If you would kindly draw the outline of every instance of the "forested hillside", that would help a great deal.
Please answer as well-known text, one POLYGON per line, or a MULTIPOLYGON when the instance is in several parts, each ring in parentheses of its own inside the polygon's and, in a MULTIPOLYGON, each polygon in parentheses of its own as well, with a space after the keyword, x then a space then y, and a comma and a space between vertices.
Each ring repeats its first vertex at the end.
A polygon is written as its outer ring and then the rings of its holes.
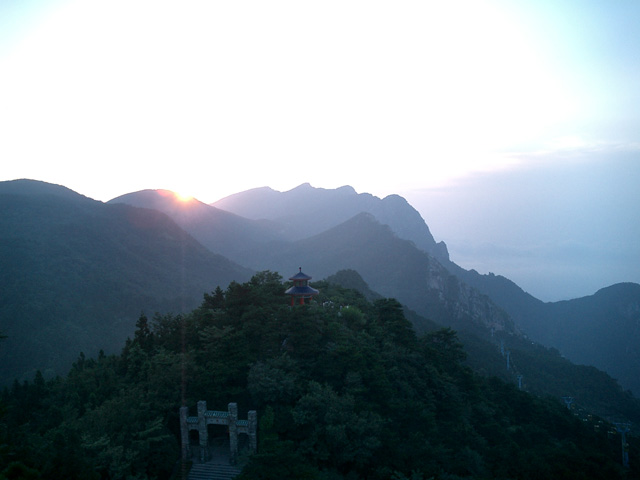
MULTIPOLYGON (((573 399, 572 409, 597 414, 613 422, 625 422, 640 423, 640 403, 629 391, 625 391, 618 382, 606 373, 592 366, 577 365, 562 356, 556 349, 548 348, 512 331, 495 329, 491 331, 476 330, 467 328, 455 331, 467 354, 466 363, 476 372, 484 376, 494 376, 514 384, 519 384, 522 389, 541 397, 551 396, 556 398, 569 397, 573 399)), ((327 279, 330 283, 335 283, 344 287, 356 289, 372 302, 382 297, 373 292, 359 274, 352 270, 338 272, 327 279)), ((404 314, 419 334, 435 330, 443 326, 420 315, 404 306, 404 314)))
MULTIPOLYGON (((2 393, 3 413, 0 428, 0 471, 8 478, 17 471, 33 477, 77 479, 180 478, 178 408, 183 404, 193 407, 198 400, 206 400, 211 408, 222 409, 229 402, 237 402, 241 413, 257 408, 259 420, 259 453, 243 460, 243 478, 376 479, 542 478, 591 479, 638 478, 636 460, 626 472, 620 465, 620 437, 607 432, 610 426, 596 417, 582 419, 573 415, 558 398, 533 396, 498 378, 477 376, 465 363, 465 352, 452 329, 435 329, 418 337, 397 301, 383 297, 370 302, 355 291, 322 282, 313 283, 322 292, 312 305, 289 308, 280 275, 262 271, 246 283, 235 283, 206 295, 200 307, 185 315, 140 316, 133 339, 127 341, 120 355, 80 356, 67 377, 46 381, 38 374, 31 383, 16 383, 2 393)), ((629 439, 632 460, 640 454, 635 438, 629 439)))
POLYGON ((48 377, 67 372, 70 364, 80 351, 93 356, 101 349, 111 353, 119 351, 123 342, 133 331, 140 312, 188 311, 197 306, 202 294, 219 284, 225 285, 233 280, 244 281, 251 277, 251 271, 207 250, 162 213, 121 204, 109 205, 85 197, 60 186, 26 180, 0 183, 0 330, 7 338, 0 349, 0 385, 8 384, 15 378, 31 378, 38 368, 48 377))

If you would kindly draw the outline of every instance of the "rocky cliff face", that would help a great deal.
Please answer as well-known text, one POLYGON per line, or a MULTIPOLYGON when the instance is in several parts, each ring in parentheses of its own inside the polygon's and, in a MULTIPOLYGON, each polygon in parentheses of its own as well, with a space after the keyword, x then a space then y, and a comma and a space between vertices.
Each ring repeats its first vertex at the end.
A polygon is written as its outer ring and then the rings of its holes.
POLYGON ((427 274, 427 287, 430 295, 437 295, 444 306, 446 314, 451 319, 447 323, 456 328, 483 334, 487 332, 501 332, 509 334, 523 335, 506 312, 491 300, 488 296, 483 294, 476 289, 461 281, 453 275, 435 259, 430 264, 427 274))

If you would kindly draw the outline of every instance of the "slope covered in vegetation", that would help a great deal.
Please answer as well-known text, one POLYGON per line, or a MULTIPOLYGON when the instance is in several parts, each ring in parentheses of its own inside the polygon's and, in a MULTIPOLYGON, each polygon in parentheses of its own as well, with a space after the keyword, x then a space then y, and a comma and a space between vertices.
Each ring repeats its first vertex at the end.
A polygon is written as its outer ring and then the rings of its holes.
MULTIPOLYGON (((240 413, 257 408, 259 420, 259 453, 246 459, 242 478, 393 479, 521 478, 612 479, 638 475, 634 462, 627 472, 620 465, 620 439, 607 434, 606 426, 576 418, 558 399, 534 397, 501 380, 477 376, 465 363, 465 353, 452 329, 439 329, 417 337, 400 304, 392 299, 378 299, 371 303, 355 291, 322 282, 313 283, 322 292, 314 305, 288 308, 280 275, 262 271, 245 284, 235 283, 206 295, 200 307, 186 315, 159 315, 150 320, 141 315, 133 340, 128 340, 120 355, 89 359, 81 355, 67 377, 46 381, 38 374, 32 383, 15 384, 3 393, 4 414, 0 426, 0 471, 7 477, 20 470, 33 478, 180 478, 178 407, 206 399, 210 408, 223 409, 228 402, 237 401, 240 413)), ((631 441, 631 458, 639 454, 635 441, 631 441)))
POLYGON ((46 378, 65 373, 80 350, 94 357, 101 348, 110 353, 119 351, 125 339, 133 332, 136 320, 141 311, 187 312, 198 305, 202 294, 214 285, 248 280, 253 272, 207 250, 163 214, 126 205, 106 205, 59 186, 26 180, 0 183, 0 331, 7 336, 0 350, 0 386, 9 385, 14 378, 30 379, 39 368, 46 378))

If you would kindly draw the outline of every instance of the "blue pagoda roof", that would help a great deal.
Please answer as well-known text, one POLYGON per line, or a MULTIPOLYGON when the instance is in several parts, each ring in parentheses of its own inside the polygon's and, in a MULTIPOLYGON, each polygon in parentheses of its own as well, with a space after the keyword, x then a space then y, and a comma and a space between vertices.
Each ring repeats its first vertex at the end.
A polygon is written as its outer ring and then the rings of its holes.
POLYGON ((313 288, 309 286, 293 286, 286 290, 285 294, 296 296, 302 296, 315 295, 319 294, 319 290, 313 288))
POLYGON ((294 276, 289 278, 289 280, 310 280, 312 277, 305 274, 301 271, 301 267, 300 266, 300 271, 294 276))

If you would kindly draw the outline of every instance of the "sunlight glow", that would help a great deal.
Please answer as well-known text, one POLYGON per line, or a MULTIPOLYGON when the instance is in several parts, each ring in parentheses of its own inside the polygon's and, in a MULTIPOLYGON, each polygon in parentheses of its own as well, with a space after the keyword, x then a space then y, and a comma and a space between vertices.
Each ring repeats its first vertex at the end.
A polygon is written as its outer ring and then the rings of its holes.
POLYGON ((179 201, 183 203, 187 203, 193 200, 194 198, 193 196, 189 195, 179 192, 174 192, 175 196, 175 198, 179 201))
POLYGON ((0 156, 12 160, 6 175, 36 172, 55 182, 61 166, 65 166, 64 176, 81 175, 85 164, 110 165, 99 176, 100 183, 156 180, 155 184, 174 190, 178 185, 208 200, 262 184, 285 190, 307 181, 329 188, 346 184, 375 193, 443 182, 470 172, 491 170, 511 163, 504 152, 549 139, 576 137, 576 132, 564 129, 579 112, 580 101, 554 68, 534 33, 498 0, 439 2, 324 2, 319 5, 290 1, 258 2, 149 2, 63 0, 36 29, 28 32, 0 62, 1 70, 12 74, 0 77, 0 130, 4 132, 0 156))
POLYGON ((171 190, 161 189, 157 189, 157 193, 162 196, 175 198, 177 200, 181 203, 188 203, 194 200, 194 197, 185 193, 171 190))

